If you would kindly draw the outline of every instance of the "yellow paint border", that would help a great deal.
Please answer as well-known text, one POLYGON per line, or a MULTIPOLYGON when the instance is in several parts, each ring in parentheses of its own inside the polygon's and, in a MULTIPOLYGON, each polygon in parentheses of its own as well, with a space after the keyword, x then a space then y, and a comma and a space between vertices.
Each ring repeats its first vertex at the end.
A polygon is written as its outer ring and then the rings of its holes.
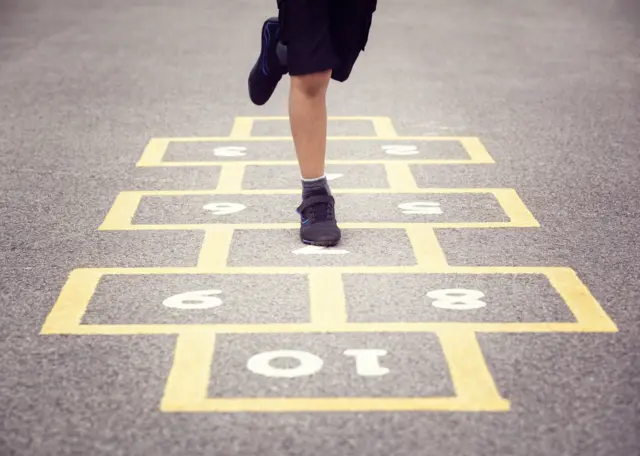
POLYGON ((426 270, 413 267, 329 267, 323 268, 243 268, 225 268, 214 272, 197 268, 128 268, 76 269, 71 273, 58 298, 47 317, 41 330, 41 334, 62 334, 125 335, 148 334, 189 334, 210 331, 220 334, 310 333, 333 332, 417 332, 464 331, 500 333, 591 332, 617 332, 618 328, 572 269, 564 267, 448 267, 426 270), (171 324, 138 324, 98 325, 80 324, 101 277, 105 275, 144 275, 148 274, 216 274, 233 275, 256 274, 268 275, 277 274, 296 274, 313 275, 313 285, 310 289, 312 321, 308 322, 280 324, 195 324, 191 325, 171 324), (472 322, 442 322, 350 323, 346 321, 344 294, 322 285, 338 274, 535 274, 544 275, 560 295, 575 318, 575 322, 490 323, 472 322), (341 298, 333 301, 332 310, 337 312, 333 320, 319 307, 323 289, 326 299, 341 298))
MULTIPOLYGON (((331 191, 336 194, 422 195, 455 194, 492 194, 509 220, 502 222, 392 222, 384 223, 340 222, 340 226, 345 229, 401 229, 417 225, 425 227, 446 228, 479 228, 540 227, 538 222, 514 189, 506 188, 435 189, 425 188, 408 191, 397 191, 393 189, 336 189, 331 191)), ((98 229, 102 231, 109 230, 127 231, 144 230, 204 230, 216 227, 230 227, 236 229, 254 230, 277 229, 299 229, 299 223, 253 223, 231 224, 147 224, 133 225, 132 221, 143 197, 173 196, 230 195, 236 196, 251 195, 298 195, 300 190, 254 190, 228 191, 224 189, 212 190, 164 191, 124 191, 118 195, 100 227, 98 229)))
MULTIPOLYGON (((276 121, 285 121, 289 122, 290 118, 287 116, 236 116, 229 137, 240 140, 254 138, 253 133, 253 128, 257 122, 276 121)), ((378 137, 397 137, 397 133, 390 117, 380 116, 328 116, 328 121, 370 121, 375 132, 378 137)))
POLYGON ((228 413, 243 412, 328 412, 419 411, 508 411, 511 403, 501 396, 488 369, 476 337, 472 332, 442 331, 436 333, 441 345, 445 361, 448 365, 455 396, 447 397, 348 397, 331 398, 315 397, 289 398, 285 397, 271 398, 264 397, 228 398, 208 398, 208 388, 211 377, 216 333, 200 331, 179 335, 174 352, 174 363, 170 372, 160 407, 162 412, 224 412, 228 413))
MULTIPOLYGON (((237 164, 241 163, 247 166, 269 166, 298 165, 297 160, 218 160, 196 161, 164 161, 164 156, 169 145, 176 142, 186 143, 197 142, 250 142, 293 141, 292 137, 238 137, 230 136, 228 137, 185 137, 151 138, 145 147, 142 155, 138 161, 135 167, 186 167, 209 166, 220 166, 230 163, 237 164)), ((495 162, 478 137, 450 136, 394 136, 388 134, 384 136, 327 136, 326 141, 416 141, 435 142, 452 141, 459 142, 470 157, 466 159, 421 159, 412 158, 363 159, 347 160, 338 159, 326 160, 326 164, 385 164, 391 162, 432 165, 437 164, 494 164, 495 162)))

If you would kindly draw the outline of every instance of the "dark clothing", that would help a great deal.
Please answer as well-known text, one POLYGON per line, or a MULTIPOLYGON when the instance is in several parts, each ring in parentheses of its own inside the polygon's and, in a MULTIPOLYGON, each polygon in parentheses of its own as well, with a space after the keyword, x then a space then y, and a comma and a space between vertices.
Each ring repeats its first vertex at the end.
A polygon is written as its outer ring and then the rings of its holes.
POLYGON ((278 0, 279 18, 281 30, 280 41, 287 46, 287 61, 289 74, 293 76, 332 70, 332 79, 343 83, 348 78, 359 55, 364 50, 367 43, 372 21, 372 17, 377 5, 377 0, 278 0))

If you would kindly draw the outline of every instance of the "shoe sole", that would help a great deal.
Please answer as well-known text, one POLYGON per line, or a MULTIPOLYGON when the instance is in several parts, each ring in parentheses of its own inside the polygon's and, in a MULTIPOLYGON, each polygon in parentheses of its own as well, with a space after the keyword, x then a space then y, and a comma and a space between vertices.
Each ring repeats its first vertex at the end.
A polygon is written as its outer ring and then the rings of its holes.
POLYGON ((312 241, 302 238, 301 239, 302 243, 309 245, 327 247, 331 247, 336 246, 339 242, 341 240, 333 241, 312 241))
MULTIPOLYGON (((251 95, 251 81, 255 76, 256 73, 261 72, 264 74, 264 69, 268 53, 268 49, 270 45, 271 34, 270 27, 278 21, 274 19, 268 19, 263 25, 261 31, 261 49, 257 60, 250 74, 249 82, 250 92, 251 95)), ((263 101, 261 100, 256 101, 251 97, 254 104, 261 106, 265 104, 270 98, 273 92, 263 101)))

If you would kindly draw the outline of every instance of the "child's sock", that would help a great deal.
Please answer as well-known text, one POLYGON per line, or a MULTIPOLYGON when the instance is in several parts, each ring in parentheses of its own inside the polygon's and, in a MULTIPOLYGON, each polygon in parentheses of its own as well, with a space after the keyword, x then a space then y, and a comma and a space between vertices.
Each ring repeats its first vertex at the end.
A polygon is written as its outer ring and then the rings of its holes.
POLYGON ((318 178, 308 179, 302 178, 302 185, 303 199, 309 196, 314 195, 320 195, 324 194, 331 195, 331 192, 326 178, 324 175, 318 178))

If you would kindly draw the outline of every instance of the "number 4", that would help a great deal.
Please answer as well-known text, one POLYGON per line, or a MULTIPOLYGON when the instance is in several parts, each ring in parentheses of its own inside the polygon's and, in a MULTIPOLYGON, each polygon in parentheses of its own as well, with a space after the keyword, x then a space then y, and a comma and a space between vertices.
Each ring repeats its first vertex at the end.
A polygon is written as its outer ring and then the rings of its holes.
POLYGON ((397 206, 401 209, 403 209, 403 213, 411 215, 423 214, 430 215, 438 215, 443 214, 442 210, 439 203, 435 202, 412 202, 408 203, 403 203, 397 206))

